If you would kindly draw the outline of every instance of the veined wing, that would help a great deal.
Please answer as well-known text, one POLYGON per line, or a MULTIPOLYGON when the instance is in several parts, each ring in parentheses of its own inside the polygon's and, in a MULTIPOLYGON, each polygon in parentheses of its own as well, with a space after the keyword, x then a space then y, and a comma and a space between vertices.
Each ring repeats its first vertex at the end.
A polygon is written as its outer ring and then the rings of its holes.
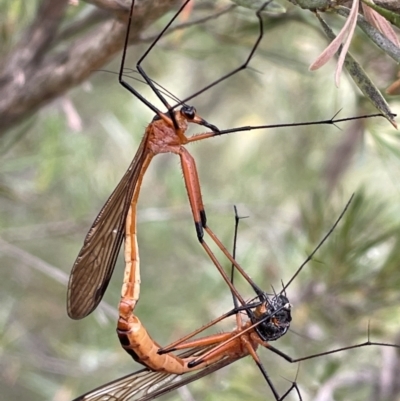
MULTIPOLYGON (((163 372, 155 372, 145 368, 111 382, 87 393, 72 401, 149 401, 187 384, 197 380, 222 368, 237 360, 229 357, 224 357, 220 360, 207 367, 200 370, 186 373, 182 375, 171 374, 163 372)), ((198 347, 179 355, 179 357, 200 356, 212 348, 212 346, 202 347, 201 352, 198 347)))
POLYGON ((134 158, 125 174, 99 213, 85 238, 83 246, 77 257, 72 269, 68 285, 67 304, 68 315, 74 319, 80 319, 91 313, 97 306, 101 300, 111 278, 123 239, 125 222, 133 194, 140 172, 143 161, 146 156, 145 137, 142 141, 134 158))

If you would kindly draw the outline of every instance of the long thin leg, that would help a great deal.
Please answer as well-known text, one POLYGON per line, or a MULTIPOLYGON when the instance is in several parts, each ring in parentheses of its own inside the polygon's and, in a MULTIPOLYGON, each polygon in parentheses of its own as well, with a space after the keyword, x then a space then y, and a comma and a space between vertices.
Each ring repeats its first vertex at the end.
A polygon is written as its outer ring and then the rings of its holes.
MULTIPOLYGON (((159 350, 159 354, 162 354, 172 352, 181 349, 182 345, 187 346, 187 340, 195 336, 210 327, 221 321, 226 318, 231 316, 235 313, 236 317, 237 328, 242 327, 242 321, 239 312, 242 311, 247 311, 261 305, 260 302, 252 303, 248 303, 244 306, 240 307, 238 304, 234 291, 232 291, 234 309, 217 318, 193 332, 180 339, 169 345, 159 350)), ((240 219, 237 213, 236 205, 234 206, 235 214, 235 226, 234 230, 233 253, 232 251, 233 258, 235 258, 236 252, 236 246, 238 230, 239 222, 240 219)), ((233 284, 234 278, 234 265, 232 265, 231 276, 230 282, 233 284)))
POLYGON ((307 356, 298 358, 293 358, 267 343, 265 342, 259 343, 291 363, 294 363, 316 358, 323 356, 341 352, 353 349, 360 348, 367 346, 380 346, 396 348, 400 349, 400 345, 392 344, 377 342, 373 342, 368 339, 368 340, 362 343, 344 347, 307 356))
POLYGON ((161 354, 172 352, 177 350, 180 345, 196 335, 213 326, 217 323, 225 319, 230 316, 239 314, 239 312, 244 311, 248 309, 252 309, 259 306, 259 301, 255 303, 249 303, 245 306, 240 307, 240 306, 235 307, 234 309, 213 320, 200 328, 187 335, 172 343, 167 346, 160 349, 159 352, 161 354))
MULTIPOLYGON (((245 61, 239 66, 185 99, 177 103, 172 108, 168 103, 160 91, 141 66, 141 64, 167 30, 186 6, 190 0, 186 0, 168 23, 156 38, 138 61, 136 65, 137 70, 163 104, 167 109, 170 116, 174 123, 175 128, 179 128, 172 112, 177 107, 196 97, 202 93, 215 86, 239 72, 247 68, 257 49, 264 35, 264 28, 261 13, 268 5, 271 1, 266 2, 255 12, 259 22, 259 34, 245 61)), ((120 69, 119 76, 119 80, 120 84, 134 95, 158 115, 161 114, 159 110, 146 99, 135 89, 127 82, 123 78, 123 73, 126 57, 126 51, 128 46, 129 38, 130 26, 132 22, 132 18, 134 5, 134 1, 132 1, 129 17, 127 31, 120 69)))
POLYGON ((266 371, 260 360, 258 355, 246 337, 245 336, 241 338, 241 339, 247 349, 249 353, 253 358, 256 364, 267 382, 276 400, 280 400, 281 399, 266 371))
POLYGON ((233 292, 241 303, 245 306, 245 302, 233 285, 217 259, 207 244, 204 239, 204 231, 206 231, 211 238, 232 264, 237 268, 240 273, 248 282, 258 295, 262 295, 263 291, 258 287, 250 277, 236 261, 219 239, 207 225, 207 221, 202 198, 200 185, 196 165, 194 159, 185 148, 181 146, 179 149, 179 154, 184 178, 190 204, 194 220, 197 236, 199 241, 233 292))
POLYGON ((272 124, 253 126, 246 126, 236 127, 228 129, 198 134, 190 138, 188 138, 188 142, 193 142, 205 139, 228 134, 233 133, 256 130, 265 129, 279 128, 290 127, 307 126, 320 125, 336 125, 337 123, 344 122, 361 119, 378 117, 382 117, 383 115, 379 113, 372 114, 353 117, 340 118, 336 118, 337 112, 332 118, 324 120, 294 123, 272 124))
POLYGON ((175 128, 179 128, 178 127, 172 113, 173 108, 171 108, 167 101, 162 95, 151 79, 150 79, 141 66, 141 64, 156 44, 166 31, 172 24, 181 12, 191 0, 186 0, 168 23, 152 43, 146 51, 138 61, 136 65, 137 70, 163 104, 168 109, 170 116, 174 121, 175 128))
POLYGON ((257 38, 247 58, 244 63, 230 72, 226 74, 217 80, 206 86, 192 95, 186 98, 172 107, 175 108, 180 105, 185 103, 218 84, 234 75, 242 70, 246 69, 254 55, 264 35, 264 30, 262 18, 261 13, 268 5, 273 0, 268 0, 255 12, 259 22, 259 33, 257 38))
MULTIPOLYGON (((174 115, 173 110, 163 95, 146 73, 141 66, 142 61, 145 59, 150 52, 181 12, 186 6, 190 0, 186 0, 181 7, 156 38, 138 61, 136 65, 137 70, 163 104, 167 109, 169 115, 173 122, 175 129, 179 130, 179 127, 174 115)), ((121 85, 135 96, 158 115, 161 116, 164 114, 159 111, 159 109, 152 104, 127 82, 124 80, 123 75, 129 38, 130 29, 135 1, 132 0, 129 16, 127 29, 119 75, 119 81, 121 85)))
MULTIPOLYGON (((132 0, 131 7, 129 14, 127 29, 122 56, 119 74, 118 78, 121 85, 130 92, 148 107, 152 110, 158 115, 162 114, 158 109, 145 98, 135 89, 127 82, 124 79, 123 73, 125 64, 127 50, 129 39, 130 27, 132 22, 132 18, 133 10, 135 2, 136 1, 132 0)), ((162 96, 159 92, 159 97, 162 96)))
MULTIPOLYGON (((261 13, 271 1, 264 3, 256 13, 259 23, 259 34, 245 62, 241 65, 217 80, 198 91, 189 97, 171 107, 161 93, 149 76, 145 72, 141 66, 142 61, 145 59, 153 48, 190 0, 187 0, 181 7, 171 20, 159 34, 139 60, 136 67, 143 78, 149 85, 157 96, 167 108, 168 114, 173 122, 175 128, 178 129, 178 125, 172 111, 178 106, 190 100, 214 86, 234 75, 247 67, 258 47, 264 35, 264 31, 261 13)), ((218 135, 254 130, 275 128, 303 126, 327 124, 328 125, 333 125, 340 122, 363 118, 368 118, 382 116, 382 114, 374 114, 348 118, 323 120, 319 121, 282 124, 271 124, 259 126, 248 126, 232 128, 206 134, 200 134, 190 140, 192 141, 199 140, 218 135)), ((124 69, 129 38, 130 26, 132 22, 132 17, 134 5, 134 1, 132 1, 131 10, 130 10, 126 36, 119 74, 119 81, 122 86, 130 92, 158 115, 162 117, 163 113, 146 99, 124 79, 123 73, 124 69)))

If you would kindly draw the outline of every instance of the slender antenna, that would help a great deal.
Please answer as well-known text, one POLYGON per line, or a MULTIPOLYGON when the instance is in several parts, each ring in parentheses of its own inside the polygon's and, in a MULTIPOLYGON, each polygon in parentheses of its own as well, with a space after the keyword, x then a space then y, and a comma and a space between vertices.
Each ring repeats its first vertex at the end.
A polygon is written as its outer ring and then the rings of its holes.
MULTIPOLYGON (((157 88, 160 88, 160 92, 165 96, 169 97, 170 99, 178 102, 182 101, 170 91, 160 84, 154 80, 150 78, 149 78, 154 84, 157 88)), ((140 75, 139 72, 131 68, 124 68, 123 73, 123 77, 126 77, 143 84, 147 85, 146 81, 139 78, 137 78, 129 74, 136 74, 140 75)), ((95 72, 104 72, 112 74, 119 75, 119 72, 101 69, 96 69, 95 72)))

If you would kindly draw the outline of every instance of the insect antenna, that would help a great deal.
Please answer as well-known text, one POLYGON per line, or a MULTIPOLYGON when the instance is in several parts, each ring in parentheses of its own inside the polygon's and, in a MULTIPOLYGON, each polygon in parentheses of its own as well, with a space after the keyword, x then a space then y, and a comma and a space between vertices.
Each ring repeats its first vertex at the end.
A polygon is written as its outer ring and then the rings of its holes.
MULTIPOLYGON (((160 93, 174 101, 180 102, 181 100, 179 98, 166 88, 154 80, 150 78, 149 78, 158 89, 160 93)), ((131 79, 137 82, 141 83, 145 85, 148 85, 146 81, 139 78, 137 78, 129 74, 139 74, 140 76, 139 72, 131 68, 124 68, 123 76, 131 79)), ((99 69, 94 71, 99 72, 104 72, 112 74, 119 75, 119 72, 112 71, 108 70, 99 69)))

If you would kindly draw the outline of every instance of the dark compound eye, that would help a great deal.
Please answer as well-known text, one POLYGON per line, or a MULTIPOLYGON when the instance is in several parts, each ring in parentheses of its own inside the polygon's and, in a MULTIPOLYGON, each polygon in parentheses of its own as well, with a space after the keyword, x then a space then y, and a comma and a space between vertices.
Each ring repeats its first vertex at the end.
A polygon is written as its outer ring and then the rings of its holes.
POLYGON ((195 117, 196 113, 196 109, 192 106, 190 106, 184 105, 181 109, 181 113, 189 120, 193 120, 195 117))

